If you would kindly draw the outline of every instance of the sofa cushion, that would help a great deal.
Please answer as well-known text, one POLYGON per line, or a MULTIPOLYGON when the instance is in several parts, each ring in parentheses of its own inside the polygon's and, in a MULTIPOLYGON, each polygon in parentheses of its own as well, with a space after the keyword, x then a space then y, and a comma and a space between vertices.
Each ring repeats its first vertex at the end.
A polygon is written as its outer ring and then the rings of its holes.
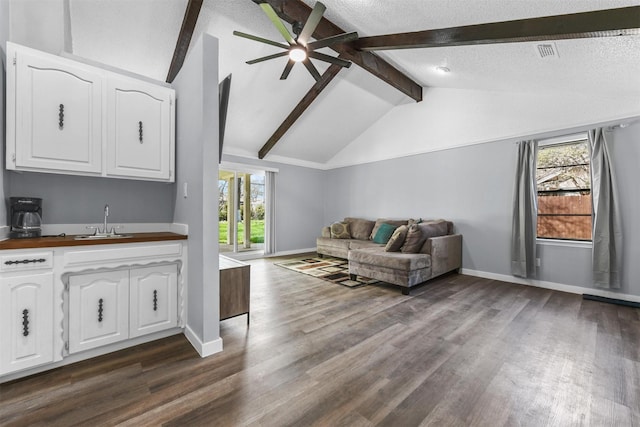
POLYGON ((375 235, 372 240, 373 242, 381 244, 386 244, 389 240, 397 227, 397 226, 386 223, 383 223, 378 229, 375 235))
POLYGON ((452 224, 450 221, 442 220, 431 220, 423 222, 418 225, 421 229, 424 236, 425 236, 425 240, 419 252, 424 253, 430 253, 430 247, 428 244, 428 239, 435 237, 444 236, 450 234, 452 229, 452 224))
POLYGON ((338 239, 350 239, 351 237, 349 223, 345 222, 336 222, 331 225, 331 238, 338 239))
POLYGON ((378 248, 383 247, 385 246, 381 245, 369 240, 364 240, 350 239, 349 249, 354 250, 352 249, 371 248, 378 248))
POLYGON ((350 244, 352 240, 350 239, 337 239, 321 237, 317 237, 316 242, 317 246, 326 247, 331 247, 335 248, 344 249, 345 251, 349 250, 350 244))
POLYGON ((364 240, 369 240, 369 237, 376 222, 360 218, 347 217, 343 221, 349 224, 351 237, 355 239, 364 240))
POLYGON ((375 221, 375 224, 371 232, 369 239, 371 239, 372 240, 380 227, 384 223, 397 226, 397 227, 408 224, 408 220, 396 220, 381 218, 380 218, 375 221))
POLYGON ((407 233, 408 228, 405 224, 397 228, 387 243, 385 247, 385 251, 390 252, 398 252, 404 243, 407 233))
POLYGON ((431 267, 431 256, 426 254, 410 254, 394 252, 387 252, 379 248, 365 248, 349 251, 348 259, 350 263, 353 262, 370 265, 385 267, 397 270, 409 271, 419 269, 431 267))
POLYGON ((404 243, 401 248, 401 253, 418 253, 423 245, 423 244, 426 239, 423 234, 422 230, 418 224, 412 224, 408 229, 407 235, 404 243))

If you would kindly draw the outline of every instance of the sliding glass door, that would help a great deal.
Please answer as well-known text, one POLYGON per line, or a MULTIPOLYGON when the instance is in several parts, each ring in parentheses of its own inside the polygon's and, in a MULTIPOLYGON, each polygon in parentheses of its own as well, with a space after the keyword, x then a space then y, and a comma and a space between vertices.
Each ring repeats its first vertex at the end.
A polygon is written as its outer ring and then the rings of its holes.
POLYGON ((265 172, 220 169, 219 174, 219 252, 229 254, 256 251, 264 252, 265 222, 265 172))

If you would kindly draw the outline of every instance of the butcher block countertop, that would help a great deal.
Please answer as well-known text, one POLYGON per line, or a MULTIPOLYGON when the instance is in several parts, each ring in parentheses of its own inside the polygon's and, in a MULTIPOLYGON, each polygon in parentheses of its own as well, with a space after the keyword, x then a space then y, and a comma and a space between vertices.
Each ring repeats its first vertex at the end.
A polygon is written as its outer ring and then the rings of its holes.
POLYGON ((0 242, 0 250, 29 249, 38 248, 97 245, 103 245, 129 243, 154 242, 159 241, 186 240, 189 236, 168 232, 146 232, 144 233, 127 233, 130 237, 123 238, 91 239, 75 240, 76 235, 56 236, 46 236, 38 238, 8 239, 0 242))

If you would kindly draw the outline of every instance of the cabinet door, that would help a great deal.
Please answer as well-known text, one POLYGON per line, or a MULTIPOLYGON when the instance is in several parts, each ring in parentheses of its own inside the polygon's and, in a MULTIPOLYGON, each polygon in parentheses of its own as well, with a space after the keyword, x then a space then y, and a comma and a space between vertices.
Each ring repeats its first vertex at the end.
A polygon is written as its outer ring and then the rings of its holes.
POLYGON ((73 275, 69 277, 69 352, 74 353, 120 341, 128 338, 129 295, 129 283, 128 270, 120 270, 100 273, 73 275))
POLYGON ((130 273, 130 290, 131 294, 130 305, 130 336, 134 337, 155 332, 177 326, 177 266, 174 264, 132 269, 130 273))
MULTIPOLYGON (((15 136, 15 167, 20 168, 59 171, 68 171, 100 174, 102 169, 102 77, 92 69, 72 61, 42 53, 21 50, 16 53, 15 136)), ((12 108, 12 104, 8 99, 8 108, 12 108)))
POLYGON ((0 375, 32 367, 53 361, 53 275, 50 273, 6 278, 0 279, 0 375))
POLYGON ((115 77, 108 81, 108 119, 107 138, 108 142, 107 155, 107 176, 136 177, 169 181, 173 181, 173 144, 174 140, 172 135, 173 93, 171 89, 126 79, 119 79, 115 77))

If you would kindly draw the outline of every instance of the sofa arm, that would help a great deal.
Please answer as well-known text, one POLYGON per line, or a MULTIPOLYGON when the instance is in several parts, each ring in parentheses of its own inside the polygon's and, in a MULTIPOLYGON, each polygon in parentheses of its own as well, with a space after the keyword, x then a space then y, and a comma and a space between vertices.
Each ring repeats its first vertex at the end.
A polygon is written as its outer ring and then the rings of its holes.
POLYGON ((431 260, 432 276, 437 276, 453 270, 461 268, 462 264, 462 235, 457 234, 435 237, 428 239, 429 245, 429 252, 431 255, 431 260))
POLYGON ((331 238, 331 230, 329 226, 325 226, 327 227, 323 227, 321 233, 321 237, 331 238))

